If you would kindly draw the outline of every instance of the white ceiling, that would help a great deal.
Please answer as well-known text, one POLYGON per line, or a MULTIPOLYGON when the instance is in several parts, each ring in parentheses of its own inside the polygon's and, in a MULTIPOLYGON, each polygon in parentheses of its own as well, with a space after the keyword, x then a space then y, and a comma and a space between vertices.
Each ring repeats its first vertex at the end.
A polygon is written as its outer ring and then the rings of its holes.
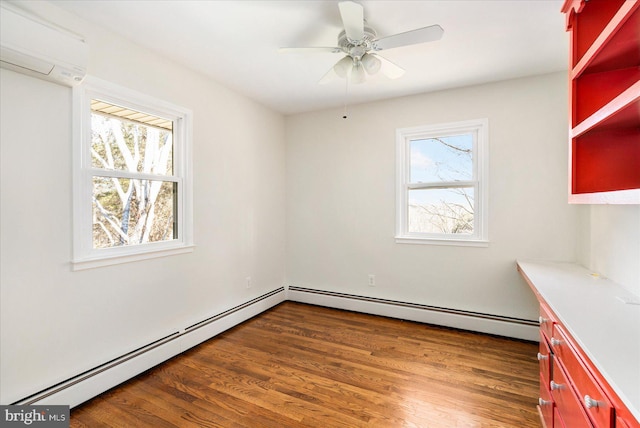
MULTIPOLYGON (((262 0, 208 1, 58 0, 55 4, 204 74, 284 114, 288 114, 342 106, 345 101, 345 82, 341 80, 322 85, 316 83, 342 55, 333 53, 281 54, 277 52, 279 47, 315 46, 335 46, 342 25, 336 0, 320 1, 301 0, 273 1, 262 0)), ((364 6, 366 22, 382 37, 434 24, 444 27, 444 36, 440 41, 382 51, 383 56, 407 70, 397 81, 375 76, 363 84, 349 86, 349 104, 357 103, 556 71, 567 70, 568 40, 561 11, 562 0, 494 0, 398 1, 366 0, 359 2, 364 6)))

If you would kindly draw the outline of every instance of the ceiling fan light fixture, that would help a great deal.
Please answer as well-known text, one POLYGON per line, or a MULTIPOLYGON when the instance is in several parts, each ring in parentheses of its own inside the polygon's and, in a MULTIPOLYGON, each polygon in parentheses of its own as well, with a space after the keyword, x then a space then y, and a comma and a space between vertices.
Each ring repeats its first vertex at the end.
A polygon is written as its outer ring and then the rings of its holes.
POLYGON ((364 83, 366 78, 365 73, 364 66, 363 68, 362 62, 358 61, 358 62, 354 64, 352 69, 351 72, 351 83, 355 84, 359 84, 364 83))
POLYGON ((376 56, 367 53, 362 57, 361 62, 362 66, 363 66, 365 71, 370 75, 376 74, 380 69, 382 64, 380 60, 376 56))
POLYGON ((338 76, 342 78, 346 78, 349 72, 353 66, 353 59, 349 56, 345 56, 334 65, 333 69, 338 76))

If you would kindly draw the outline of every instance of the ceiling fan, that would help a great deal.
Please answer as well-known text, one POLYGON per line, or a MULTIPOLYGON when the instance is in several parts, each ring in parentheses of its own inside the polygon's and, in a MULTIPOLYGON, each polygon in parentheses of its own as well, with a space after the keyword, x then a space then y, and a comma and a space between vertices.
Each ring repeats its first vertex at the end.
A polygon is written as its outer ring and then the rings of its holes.
POLYGON ((282 48, 278 51, 283 53, 296 52, 321 52, 342 53, 347 54, 335 64, 318 83, 326 83, 338 77, 347 79, 352 83, 356 84, 363 83, 366 79, 366 74, 373 75, 380 71, 389 78, 394 79, 403 75, 405 70, 387 59, 377 54, 377 52, 394 48, 439 40, 445 31, 438 25, 433 25, 377 39, 377 32, 367 24, 364 18, 364 10, 363 6, 352 1, 340 1, 338 5, 344 29, 338 36, 338 47, 318 47, 282 48))

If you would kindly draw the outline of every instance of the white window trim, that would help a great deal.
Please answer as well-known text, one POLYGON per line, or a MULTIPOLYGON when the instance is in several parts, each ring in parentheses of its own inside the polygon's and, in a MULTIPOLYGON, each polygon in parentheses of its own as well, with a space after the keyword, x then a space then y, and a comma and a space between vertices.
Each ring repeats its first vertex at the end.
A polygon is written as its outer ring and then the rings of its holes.
MULTIPOLYGON (((395 242, 401 244, 422 244, 464 246, 485 247, 489 246, 488 231, 488 136, 488 118, 456 122, 397 129, 396 134, 396 229, 395 242), (468 182, 440 183, 445 186, 453 184, 473 186, 475 206, 474 217, 474 235, 437 234, 413 233, 407 231, 408 221, 408 199, 410 163, 409 154, 409 144, 412 139, 440 137, 447 134, 463 133, 470 131, 475 132, 477 137, 474 142, 474 155, 473 159, 475 175, 474 180, 468 182)), ((436 185, 425 185, 424 188, 437 187, 436 185)))
MULTIPOLYGON (((73 246, 72 270, 81 270, 190 252, 194 250, 193 237, 192 133, 192 111, 170 103, 88 75, 82 84, 73 88, 72 118, 73 136, 73 246), (94 250, 92 242, 92 175, 101 175, 100 170, 91 168, 91 158, 90 145, 85 143, 91 139, 90 102, 93 97, 116 104, 123 104, 147 113, 174 120, 174 156, 173 160, 174 176, 167 177, 168 181, 178 182, 180 189, 178 193, 178 236, 176 240, 94 250)), ((110 176, 119 174, 115 172, 109 172, 110 176)))

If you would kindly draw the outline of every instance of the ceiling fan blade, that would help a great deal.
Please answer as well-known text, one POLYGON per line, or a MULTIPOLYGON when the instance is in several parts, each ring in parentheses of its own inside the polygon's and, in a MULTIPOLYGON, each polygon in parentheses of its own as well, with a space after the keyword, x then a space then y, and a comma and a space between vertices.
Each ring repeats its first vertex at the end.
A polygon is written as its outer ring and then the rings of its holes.
POLYGON ((278 53, 321 53, 325 52, 332 53, 337 53, 342 52, 341 48, 337 47, 284 47, 278 49, 278 53))
POLYGON ((338 3, 339 8, 344 28, 348 39, 355 41, 363 40, 364 36, 364 14, 362 5, 351 1, 343 1, 338 3))
POLYGON ((400 77, 405 73, 404 69, 391 61, 379 55, 369 53, 368 55, 372 55, 381 61, 381 73, 390 79, 396 79, 400 77))
POLYGON ((385 37, 372 42, 373 49, 377 51, 380 50, 389 49, 416 44, 439 40, 445 31, 438 25, 433 25, 431 26, 425 27, 385 37))

